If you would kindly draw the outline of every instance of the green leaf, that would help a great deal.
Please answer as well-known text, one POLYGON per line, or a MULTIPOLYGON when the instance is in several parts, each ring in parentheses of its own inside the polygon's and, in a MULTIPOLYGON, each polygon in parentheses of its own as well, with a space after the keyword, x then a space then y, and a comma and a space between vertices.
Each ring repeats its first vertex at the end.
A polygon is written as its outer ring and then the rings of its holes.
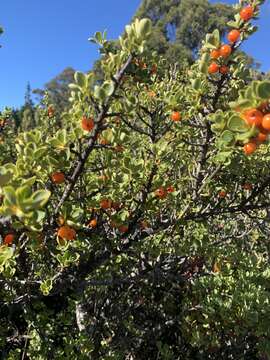
POLYGON ((213 44, 218 48, 220 44, 220 37, 219 30, 217 29, 215 29, 212 34, 213 36, 214 42, 213 44))
POLYGON ((126 210, 122 210, 121 212, 120 210, 119 217, 121 220, 121 221, 125 222, 129 217, 129 212, 126 210))
POLYGON ((11 257, 12 259, 12 257, 14 253, 14 249, 12 247, 2 246, 0 248, 0 267, 4 266, 11 257))
POLYGON ((208 51, 207 53, 204 53, 199 64, 199 69, 202 73, 207 74, 208 72, 208 66, 210 58, 208 51))
POLYGON ((112 81, 108 82, 105 82, 102 87, 105 92, 107 97, 112 95, 114 91, 115 87, 114 82, 112 81))
POLYGON ((254 106, 254 101, 249 99, 240 99, 234 102, 230 102, 229 104, 232 109, 241 108, 241 109, 245 109, 250 108, 254 106))
POLYGON ((227 22, 227 24, 228 26, 233 28, 237 28, 238 23, 235 21, 231 21, 227 22))
POLYGON ((13 173, 12 172, 7 170, 6 168, 2 167, 0 169, 0 187, 4 186, 5 185, 12 179, 13 175, 13 173))
POLYGON ((30 178, 22 181, 22 185, 26 186, 26 185, 30 187, 33 186, 36 181, 36 176, 34 176, 30 178))
POLYGON ((34 151, 33 156, 35 160, 37 160, 41 158, 48 150, 47 146, 42 146, 44 147, 38 148, 38 149, 34 151))
POLYGON ((76 84, 72 83, 67 86, 72 90, 80 90, 81 89, 80 86, 79 86, 76 84))
POLYGON ((230 130, 238 132, 245 132, 250 129, 249 128, 246 124, 244 120, 238 116, 237 115, 233 115, 229 120, 227 125, 229 129, 230 130))
POLYGON ((191 82, 191 84, 192 88, 198 91, 201 87, 201 80, 199 79, 193 79, 191 82))
POLYGON ((136 27, 137 36, 140 37, 144 37, 148 35, 151 31, 151 25, 152 25, 150 20, 146 18, 142 19, 141 19, 136 27))
POLYGON ((94 36, 98 43, 101 44, 102 42, 102 33, 99 31, 95 33, 94 36))
POLYGON ((3 192, 4 194, 5 202, 9 203, 7 204, 10 205, 16 205, 16 198, 15 189, 13 187, 9 186, 7 187, 5 187, 3 192))
POLYGON ((94 94, 95 98, 100 99, 98 100, 104 101, 106 97, 106 93, 105 90, 101 87, 97 85, 96 85, 94 89, 94 94))
POLYGON ((31 189, 28 185, 24 185, 16 190, 16 200, 17 204, 22 205, 26 200, 30 198, 32 193, 31 189))
POLYGON ((38 209, 44 206, 47 202, 48 201, 51 194, 51 192, 47 190, 38 190, 33 194, 31 198, 32 206, 33 209, 38 209))
POLYGON ((249 129, 249 130, 243 133, 239 134, 236 135, 236 141, 242 141, 246 142, 245 141, 250 139, 251 137, 256 136, 256 135, 258 132, 257 128, 254 126, 250 128, 249 129))
POLYGON ((235 140, 234 134, 230 131, 229 130, 225 130, 221 135, 221 141, 227 145, 232 145, 235 140))
POLYGON ((50 292, 52 289, 52 280, 50 279, 46 279, 48 280, 43 281, 40 286, 41 292, 42 290, 43 295, 48 296, 50 292))
POLYGON ((265 81, 263 82, 258 85, 257 92, 258 96, 263 99, 269 99, 270 97, 270 83, 269 81, 265 81))
POLYGON ((77 71, 76 73, 75 71, 74 78, 75 80, 78 85, 83 88, 86 84, 85 74, 84 74, 81 72, 77 71))

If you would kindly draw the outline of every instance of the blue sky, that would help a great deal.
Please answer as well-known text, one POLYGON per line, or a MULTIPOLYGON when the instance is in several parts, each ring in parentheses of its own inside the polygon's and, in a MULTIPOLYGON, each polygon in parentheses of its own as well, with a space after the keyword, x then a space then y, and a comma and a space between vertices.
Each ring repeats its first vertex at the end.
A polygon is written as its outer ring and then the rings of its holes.
MULTIPOLYGON (((140 4, 140 0, 45 0, 0 0, 0 24, 6 29, 4 34, 0 39, 0 43, 4 46, 0 51, 0 109, 4 106, 20 106, 24 101, 24 95, 27 82, 29 81, 33 89, 39 87, 58 74, 67 66, 71 66, 77 70, 85 71, 90 69, 98 54, 97 47, 86 40, 96 31, 108 29, 109 38, 117 38, 140 4)), ((261 63, 264 71, 270 70, 270 58, 268 46, 270 33, 270 7, 269 3, 263 7, 262 16, 259 22, 261 26, 259 32, 253 36, 243 48, 252 55, 261 63)), ((234 3, 234 0, 227 0, 226 3, 234 3)))

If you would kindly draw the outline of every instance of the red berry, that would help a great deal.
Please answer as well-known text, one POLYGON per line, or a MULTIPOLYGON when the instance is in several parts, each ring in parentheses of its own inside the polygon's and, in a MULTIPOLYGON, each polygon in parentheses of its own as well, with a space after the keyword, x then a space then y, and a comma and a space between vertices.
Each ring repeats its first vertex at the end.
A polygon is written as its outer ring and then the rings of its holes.
POLYGON ((263 118, 263 114, 258 110, 254 108, 255 109, 250 109, 244 112, 244 119, 247 124, 251 126, 254 125, 257 127, 258 127, 262 124, 263 118))
POLYGON ((95 228, 97 225, 97 219, 93 219, 89 222, 88 226, 92 228, 95 228))
POLYGON ((226 45, 223 45, 220 49, 220 55, 224 58, 226 58, 230 56, 232 51, 232 49, 230 45, 224 44, 226 45))
POLYGON ((217 63, 213 62, 212 62, 208 68, 208 73, 211 74, 217 73, 219 71, 219 67, 217 63))
POLYGON ((219 70, 221 74, 227 74, 229 71, 229 67, 225 65, 221 66, 219 70))
POLYGON ((83 116, 81 121, 81 125, 82 129, 88 132, 92 131, 92 130, 94 127, 94 120, 92 118, 88 118, 85 116, 83 116))
POLYGON ((128 230, 128 226, 126 225, 120 225, 118 228, 121 233, 126 233, 128 230))
POLYGON ((211 51, 210 56, 212 59, 218 59, 220 56, 220 51, 217 49, 215 49, 211 51))
POLYGON ((102 199, 100 202, 100 207, 103 209, 110 209, 112 206, 112 201, 109 199, 102 199))
POLYGON ((76 236, 76 231, 72 228, 67 225, 63 225, 65 226, 60 227, 57 232, 58 237, 62 238, 63 239, 70 240, 74 240, 76 236))
POLYGON ((250 20, 253 16, 254 12, 253 7, 249 5, 249 6, 244 7, 240 12, 240 16, 242 20, 246 21, 250 20))
POLYGON ((13 242, 15 237, 14 234, 7 234, 4 238, 4 244, 7 245, 11 245, 13 242))
POLYGON ((262 132, 259 132, 258 134, 254 139, 255 142, 259 143, 259 144, 264 142, 266 141, 268 136, 266 136, 268 135, 262 132))
POLYGON ((56 172, 52 174, 51 177, 52 181, 56 184, 60 184, 64 182, 65 181, 65 177, 64 173, 60 172, 56 172))
POLYGON ((253 188, 252 184, 248 183, 246 183, 242 185, 242 188, 245 190, 251 191, 253 188))
POLYGON ((173 193, 175 190, 173 186, 168 186, 170 187, 166 187, 168 188, 166 189, 168 193, 173 193))
POLYGON ((173 111, 171 114, 171 120, 177 122, 181 120, 181 114, 177 111, 173 111))
POLYGON ((270 131, 270 114, 267 114, 263 117, 262 122, 262 126, 265 130, 270 131))
POLYGON ((219 192, 218 196, 221 198, 225 198, 227 195, 226 191, 223 190, 219 192))
POLYGON ((158 188, 155 192, 155 194, 158 198, 163 199, 167 196, 167 190, 163 187, 158 188))
POLYGON ((246 144, 245 144, 243 149, 245 154, 248 155, 250 155, 256 151, 257 147, 256 143, 254 142, 250 142, 246 144))
POLYGON ((239 30, 233 29, 235 30, 230 31, 227 36, 228 41, 232 43, 235 43, 239 38, 241 34, 239 30))

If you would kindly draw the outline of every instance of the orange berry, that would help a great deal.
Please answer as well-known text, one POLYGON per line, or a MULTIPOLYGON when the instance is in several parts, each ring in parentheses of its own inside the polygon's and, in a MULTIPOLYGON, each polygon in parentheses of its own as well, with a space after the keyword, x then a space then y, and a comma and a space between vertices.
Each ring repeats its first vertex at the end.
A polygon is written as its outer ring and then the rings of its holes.
POLYGON ((244 152, 246 155, 250 155, 256 151, 257 147, 256 143, 254 142, 250 142, 246 144, 245 144, 243 148, 244 152))
POLYGON ((97 225, 97 219, 93 219, 89 222, 88 226, 92 227, 90 228, 95 228, 97 225))
POLYGON ((181 120, 181 114, 177 111, 173 111, 171 114, 171 120, 177 122, 181 120))
POLYGON ((270 114, 265 114, 267 115, 263 116, 262 122, 262 126, 265 130, 270 131, 270 114))
POLYGON ((252 184, 248 183, 246 183, 242 185, 242 188, 245 190, 251 191, 253 188, 252 184))
POLYGON ((102 199, 100 202, 100 207, 103 209, 108 209, 112 207, 112 201, 109 199, 102 199))
POLYGON ((48 111, 48 115, 50 118, 54 116, 54 108, 51 106, 49 106, 48 111))
POLYGON ((235 43, 239 38, 241 34, 239 30, 233 29, 235 30, 230 31, 227 36, 228 41, 232 43, 235 43))
POLYGON ((227 195, 226 191, 223 190, 219 192, 218 195, 220 198, 225 198, 227 195))
POLYGON ((57 233, 58 237, 59 237, 66 240, 74 240, 76 236, 76 231, 74 229, 67 225, 64 225, 59 228, 57 233))
POLYGON ((173 193, 175 190, 173 186, 168 186, 170 187, 167 187, 166 191, 169 193, 173 193))
POLYGON ((268 136, 266 136, 268 135, 262 132, 257 133, 259 134, 254 138, 254 141, 258 143, 262 143, 266 141, 268 136))
POLYGON ((120 225, 118 228, 118 230, 122 233, 126 233, 128 230, 128 226, 124 225, 120 225))
POLYGON ((215 49, 211 51, 210 56, 212 59, 218 59, 220 56, 220 51, 217 49, 215 49))
POLYGON ((222 65, 219 70, 221 74, 227 74, 229 71, 229 67, 225 65, 222 65))
POLYGON ((167 190, 163 187, 161 187, 155 191, 155 195, 161 199, 164 199, 167 195, 167 190))
POLYGON ((149 91, 148 93, 149 97, 154 98, 156 95, 157 94, 153 91, 149 91))
POLYGON ((253 16, 254 12, 253 7, 249 5, 249 6, 244 7, 240 12, 240 16, 242 20, 246 21, 250 20, 253 16))
POLYGON ((65 177, 64 173, 60 172, 56 172, 51 175, 51 180, 56 184, 60 184, 64 182, 65 181, 65 177))
POLYGON ((4 241, 3 241, 5 245, 11 245, 13 242, 15 237, 14 234, 8 234, 4 237, 4 241))
POLYGON ((258 110, 254 108, 255 109, 250 109, 246 111, 244 111, 243 115, 246 123, 251 126, 254 125, 258 127, 262 124, 263 118, 263 114, 258 110))
POLYGON ((230 45, 224 44, 226 45, 221 46, 220 51, 220 57, 221 55, 224 59, 225 58, 229 57, 232 51, 232 49, 230 45))
POLYGON ((211 74, 217 73, 219 71, 219 67, 217 63, 213 62, 209 65, 208 69, 208 73, 211 74))
POLYGON ((85 116, 83 116, 81 121, 81 125, 82 129, 88 132, 92 131, 92 130, 94 127, 94 120, 92 118, 88 118, 85 116))

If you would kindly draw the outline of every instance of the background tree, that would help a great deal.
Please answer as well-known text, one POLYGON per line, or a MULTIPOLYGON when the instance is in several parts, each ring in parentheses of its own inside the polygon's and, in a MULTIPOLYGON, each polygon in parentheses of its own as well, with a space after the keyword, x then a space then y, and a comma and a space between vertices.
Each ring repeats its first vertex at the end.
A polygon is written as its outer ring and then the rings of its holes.
POLYGON ((186 61, 191 62, 196 58, 199 49, 206 33, 211 32, 216 28, 223 34, 226 28, 226 23, 233 13, 232 7, 224 4, 212 4, 205 0, 143 0, 134 17, 147 17, 153 22, 154 30, 153 35, 148 45, 173 63, 182 63, 186 61))
POLYGON ((31 87, 29 82, 28 81, 26 88, 24 105, 19 109, 20 125, 22 131, 26 131, 32 129, 36 126, 36 122, 35 115, 36 112, 34 103, 32 99, 32 92, 31 87))
MULTIPOLYGON (((0 37, 2 35, 4 31, 2 27, 0 25, 0 37)), ((0 46, 1 48, 1 44, 0 46)))
POLYGON ((69 107, 70 90, 68 86, 74 77, 75 70, 71 67, 67 67, 58 75, 47 83, 45 84, 44 89, 34 89, 32 93, 39 95, 39 97, 43 97, 46 91, 48 94, 50 103, 54 105, 59 111, 63 111, 69 107))

